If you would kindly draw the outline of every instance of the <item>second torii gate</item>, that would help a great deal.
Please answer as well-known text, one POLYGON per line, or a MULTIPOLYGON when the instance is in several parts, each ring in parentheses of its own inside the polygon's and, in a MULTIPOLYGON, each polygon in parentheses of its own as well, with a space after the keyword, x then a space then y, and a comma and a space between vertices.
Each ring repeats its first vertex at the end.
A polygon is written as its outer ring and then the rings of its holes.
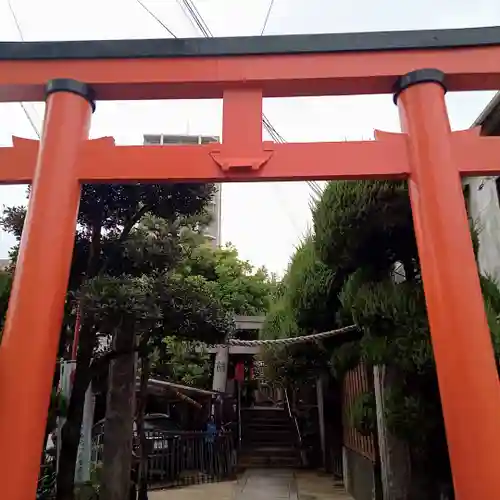
POLYGON ((13 148, 0 148, 0 183, 33 183, 0 352, 0 492, 6 500, 34 500, 45 424, 72 251, 82 182, 233 181, 327 179, 408 179, 412 207, 456 494, 458 500, 497 500, 500 496, 498 457, 500 453, 500 388, 462 193, 461 176, 500 173, 500 139, 479 137, 477 131, 451 132, 444 99, 445 90, 500 90, 500 27, 463 30, 211 39, 9 43, 0 43, 0 102, 47 100, 41 143, 15 138, 13 148), (404 134, 377 133, 375 142, 299 144, 262 143, 262 97, 368 94, 394 93, 404 134), (223 98, 223 145, 116 147, 111 138, 87 141, 94 100, 131 100, 173 98, 223 98))

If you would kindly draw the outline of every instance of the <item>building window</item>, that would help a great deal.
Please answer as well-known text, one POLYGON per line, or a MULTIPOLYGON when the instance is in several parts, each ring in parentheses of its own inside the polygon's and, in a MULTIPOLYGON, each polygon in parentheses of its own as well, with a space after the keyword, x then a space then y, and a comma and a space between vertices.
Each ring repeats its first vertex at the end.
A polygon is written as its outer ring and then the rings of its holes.
POLYGON ((158 134, 154 135, 144 135, 144 144, 147 145, 160 145, 162 136, 158 134))

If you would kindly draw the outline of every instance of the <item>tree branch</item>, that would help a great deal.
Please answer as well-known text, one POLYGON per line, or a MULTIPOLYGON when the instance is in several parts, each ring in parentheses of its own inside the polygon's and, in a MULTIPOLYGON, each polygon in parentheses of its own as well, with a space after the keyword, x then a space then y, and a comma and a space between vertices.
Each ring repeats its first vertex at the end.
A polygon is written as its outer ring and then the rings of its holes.
POLYGON ((86 275, 87 279, 95 276, 98 272, 98 265, 100 256, 101 246, 101 242, 102 220, 99 220, 92 224, 91 237, 91 242, 89 252, 86 275))
POLYGON ((91 376, 92 380, 98 373, 102 369, 113 360, 123 356, 129 355, 140 351, 140 346, 133 349, 113 350, 108 351, 101 355, 93 359, 90 365, 91 376))
MULTIPOLYGON (((145 205, 136 212, 124 226, 122 231, 116 243, 119 244, 123 243, 128 237, 136 223, 152 208, 151 205, 145 205)), ((104 263, 101 269, 100 273, 104 274, 106 271, 110 262, 110 258, 108 258, 104 263)))
POLYGON ((127 239, 136 223, 150 210, 153 206, 145 204, 142 208, 137 211, 124 226, 119 238, 118 237, 118 242, 121 243, 126 239, 127 239))

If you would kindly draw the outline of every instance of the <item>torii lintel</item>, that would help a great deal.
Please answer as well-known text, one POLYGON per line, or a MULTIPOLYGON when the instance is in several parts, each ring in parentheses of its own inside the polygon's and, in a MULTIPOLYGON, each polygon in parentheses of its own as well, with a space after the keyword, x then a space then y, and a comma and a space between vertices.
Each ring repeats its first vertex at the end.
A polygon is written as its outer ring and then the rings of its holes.
MULTIPOLYGON (((106 137, 86 141, 77 160, 76 170, 79 181, 91 183, 168 182, 230 182, 356 179, 405 179, 411 174, 411 166, 408 159, 406 134, 375 131, 375 141, 363 141, 277 144, 264 142, 261 150, 244 157, 236 158, 224 155, 225 144, 157 146, 116 146, 113 138, 106 137), (307 173, 303 171, 305 163, 310 166, 307 173), (263 150, 269 156, 262 156, 263 150)), ((500 137, 479 137, 479 128, 452 132, 454 162, 461 176, 486 175, 500 174, 500 137)), ((0 184, 30 184, 33 178, 40 141, 13 137, 13 147, 0 147, 0 184)))

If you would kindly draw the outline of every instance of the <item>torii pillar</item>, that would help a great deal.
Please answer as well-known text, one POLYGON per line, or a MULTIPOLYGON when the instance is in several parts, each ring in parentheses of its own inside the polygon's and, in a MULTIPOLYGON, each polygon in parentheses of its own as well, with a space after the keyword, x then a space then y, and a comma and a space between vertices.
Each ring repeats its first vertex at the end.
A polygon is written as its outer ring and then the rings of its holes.
POLYGON ((500 475, 498 471, 500 452, 499 428, 500 402, 500 387, 479 280, 478 271, 473 249, 460 176, 455 163, 456 152, 452 149, 452 134, 445 103, 445 74, 432 68, 409 73, 398 80, 395 97, 399 109, 402 127, 407 136, 411 174, 408 183, 430 327, 450 456, 457 498, 471 500, 477 498, 481 490, 487 498, 493 498, 493 490, 500 494, 500 475), (486 478, 496 485, 487 487, 479 485, 486 478), (480 432, 474 432, 471 426, 475 423, 481 426, 480 432), (473 448, 482 450, 480 454, 471 454, 473 448))
POLYGON ((77 161, 88 137, 93 104, 91 91, 87 85, 71 80, 51 80, 46 87, 47 101, 42 135, 30 197, 0 350, 0 428, 8 433, 2 432, 0 448, 6 453, 4 464, 16 464, 17 469, 10 472, 17 478, 0 485, 1 498, 29 500, 22 490, 33 492, 31 485, 34 478, 39 477, 40 445, 43 441, 46 424, 44 417, 47 413, 49 401, 46 395, 50 393, 69 277, 80 198, 80 184, 76 171, 77 161), (32 447, 15 445, 19 433, 12 429, 23 429, 33 443, 32 447), (20 384, 16 383, 17 378, 25 382, 20 384), (24 411, 14 410, 22 406, 24 411))

